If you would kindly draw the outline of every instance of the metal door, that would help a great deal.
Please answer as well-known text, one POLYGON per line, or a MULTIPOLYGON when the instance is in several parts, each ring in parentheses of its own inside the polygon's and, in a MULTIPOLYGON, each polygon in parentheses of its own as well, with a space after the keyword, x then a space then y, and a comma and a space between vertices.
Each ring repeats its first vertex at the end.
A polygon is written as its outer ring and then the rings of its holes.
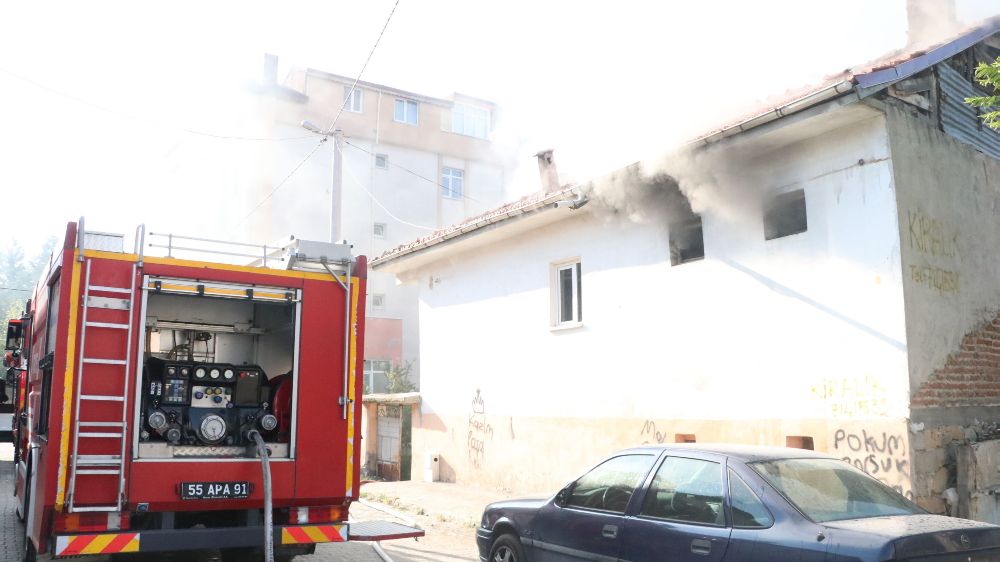
POLYGON ((394 481, 399 480, 400 476, 401 441, 402 431, 401 406, 381 404, 378 406, 377 427, 377 473, 382 479, 394 481))

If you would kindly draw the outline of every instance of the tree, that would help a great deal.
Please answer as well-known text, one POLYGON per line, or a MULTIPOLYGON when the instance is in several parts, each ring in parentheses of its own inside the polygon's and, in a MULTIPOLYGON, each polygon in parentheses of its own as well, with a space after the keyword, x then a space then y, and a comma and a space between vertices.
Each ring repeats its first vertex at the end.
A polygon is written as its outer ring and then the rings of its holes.
POLYGON ((983 86, 992 89, 994 95, 977 96, 965 98, 966 103, 983 111, 981 117, 986 125, 1000 131, 1000 57, 996 61, 989 63, 979 63, 975 73, 975 79, 983 86))
POLYGON ((56 238, 49 238, 38 253, 30 259, 27 258, 24 249, 14 240, 0 250, 0 288, 0 321, 4 327, 9 319, 19 317, 23 311, 25 302, 31 297, 31 293, 39 277, 48 264, 51 253, 56 243, 56 238))

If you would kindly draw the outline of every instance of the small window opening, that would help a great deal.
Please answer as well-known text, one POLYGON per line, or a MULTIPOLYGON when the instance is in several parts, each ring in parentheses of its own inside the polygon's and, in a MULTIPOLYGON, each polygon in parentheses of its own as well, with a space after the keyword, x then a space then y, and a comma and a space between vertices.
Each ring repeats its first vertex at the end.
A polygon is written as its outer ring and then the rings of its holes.
POLYGON ((786 447, 810 450, 814 450, 814 441, 812 436, 786 436, 786 447))
POLYGON ((690 434, 676 433, 675 436, 675 443, 696 443, 696 434, 690 434))
POLYGON ((373 309, 380 310, 385 308, 385 294, 372 294, 372 305, 373 309))
POLYGON ((771 197, 765 204, 764 213, 764 223, 765 239, 770 240, 801 233, 807 231, 807 220, 805 196, 804 191, 800 189, 771 197))
POLYGON ((555 266, 555 283, 554 288, 555 312, 554 325, 573 324, 582 322, 582 301, 581 268, 580 262, 574 262, 555 266))
POLYGON ((384 239, 386 236, 387 227, 386 223, 373 223, 373 236, 380 239, 384 239))
POLYGON ((671 265, 674 266, 704 259, 704 242, 701 216, 696 215, 691 218, 671 224, 669 231, 669 238, 671 265))
POLYGON ((388 156, 385 154, 375 154, 375 167, 379 169, 388 169, 388 156))

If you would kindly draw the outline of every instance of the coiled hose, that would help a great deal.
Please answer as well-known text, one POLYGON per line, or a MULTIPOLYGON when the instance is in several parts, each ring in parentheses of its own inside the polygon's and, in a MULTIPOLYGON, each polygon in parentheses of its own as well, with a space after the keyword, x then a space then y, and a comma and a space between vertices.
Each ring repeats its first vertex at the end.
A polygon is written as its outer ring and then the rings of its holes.
POLYGON ((265 558, 266 562, 274 562, 273 535, 272 498, 271 481, 271 477, 269 465, 269 454, 265 443, 260 433, 256 430, 250 430, 249 435, 256 443, 258 454, 261 460, 264 486, 264 517, 265 539, 265 558))

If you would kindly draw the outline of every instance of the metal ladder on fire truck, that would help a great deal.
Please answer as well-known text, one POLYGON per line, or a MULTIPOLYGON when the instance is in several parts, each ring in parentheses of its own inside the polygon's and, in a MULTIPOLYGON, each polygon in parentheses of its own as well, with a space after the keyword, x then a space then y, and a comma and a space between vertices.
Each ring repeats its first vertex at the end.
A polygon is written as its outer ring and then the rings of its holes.
POLYGON ((68 512, 120 512, 123 506, 126 480, 125 471, 126 439, 128 423, 127 401, 132 364, 133 304, 135 300, 137 267, 141 267, 142 259, 131 267, 129 286, 120 286, 92 284, 91 279, 114 278, 102 269, 112 267, 110 260, 94 260, 84 255, 85 235, 82 216, 78 228, 78 258, 84 265, 84 280, 81 328, 77 365, 73 431, 67 503, 68 512), (103 478, 103 486, 88 487, 88 491, 113 489, 116 496, 105 503, 78 505, 77 489, 82 485, 101 483, 103 478), (103 346, 87 346, 96 339, 87 335, 100 335, 103 346), (111 489, 107 480, 112 476, 117 476, 117 486, 111 489), (81 448, 102 451, 98 453, 81 454, 81 448), (99 309, 98 321, 92 320, 90 312, 99 309), (94 392, 91 388, 119 390, 94 392), (106 343, 120 341, 124 333, 124 341, 119 345, 106 343), (103 353, 98 353, 94 347, 104 348, 103 353))

